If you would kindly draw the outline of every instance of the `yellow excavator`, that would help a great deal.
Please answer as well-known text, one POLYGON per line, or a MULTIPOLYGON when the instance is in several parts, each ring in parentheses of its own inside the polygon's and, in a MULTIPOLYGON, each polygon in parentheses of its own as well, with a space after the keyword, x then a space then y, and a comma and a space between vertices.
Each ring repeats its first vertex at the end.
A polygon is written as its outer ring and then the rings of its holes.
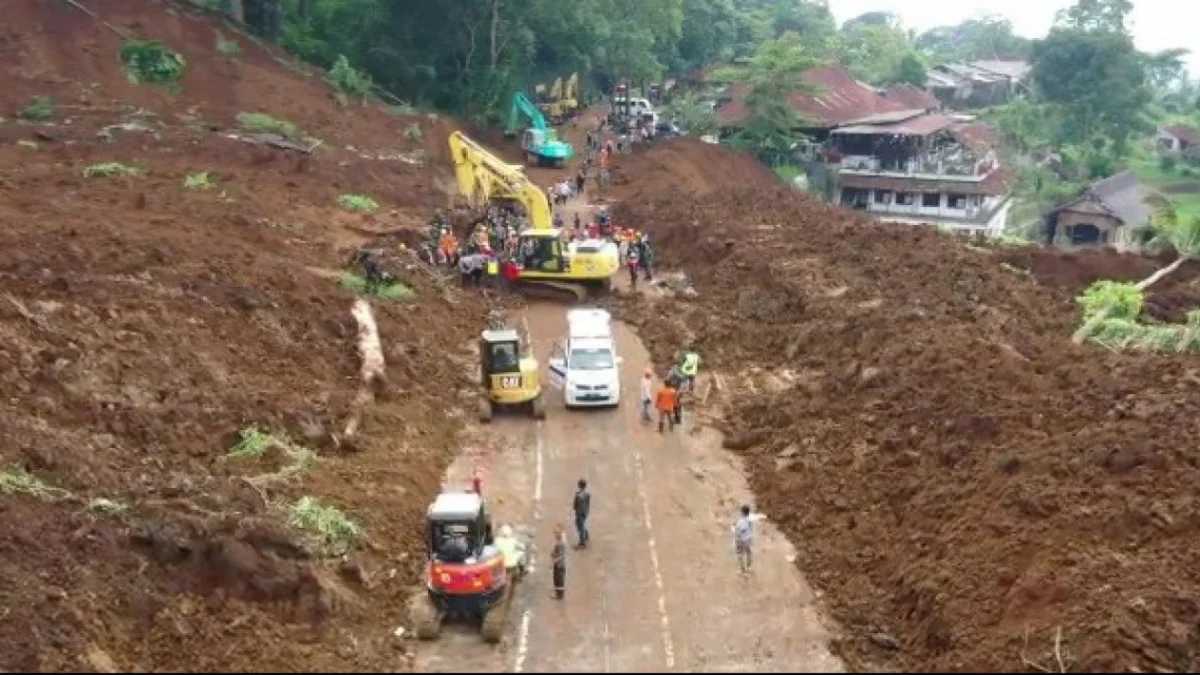
POLYGON ((564 87, 563 79, 559 76, 549 88, 544 85, 536 85, 535 90, 535 98, 538 109, 547 117, 551 124, 558 125, 562 122, 563 107, 562 103, 564 87))
POLYGON ((579 77, 577 72, 571 75, 565 83, 561 98, 559 103, 560 107, 560 114, 565 121, 573 118, 579 113, 581 104, 579 100, 579 77))
POLYGON ((616 244, 607 239, 566 242, 561 229, 553 227, 550 205, 546 193, 526 177, 521 166, 506 163, 460 132, 454 132, 448 138, 458 189, 474 210, 482 210, 490 203, 514 203, 523 208, 530 221, 530 227, 519 234, 516 259, 501 264, 501 277, 505 283, 525 293, 560 300, 586 301, 589 290, 609 291, 613 277, 620 269, 620 257, 616 244))

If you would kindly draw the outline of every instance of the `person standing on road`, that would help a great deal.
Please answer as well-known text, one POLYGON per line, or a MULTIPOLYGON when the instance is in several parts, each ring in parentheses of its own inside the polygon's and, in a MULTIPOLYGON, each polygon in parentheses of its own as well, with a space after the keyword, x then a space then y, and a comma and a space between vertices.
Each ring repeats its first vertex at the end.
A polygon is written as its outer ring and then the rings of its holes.
POLYGON ((700 361, 700 357, 690 345, 686 348, 679 367, 680 371, 685 378, 688 387, 689 393, 694 393, 694 384, 700 361))
POLYGON ((551 552, 552 576, 554 587, 554 598, 560 600, 564 598, 566 578, 566 539, 563 526, 560 522, 556 525, 554 533, 555 541, 551 552))
POLYGON ((664 431, 664 421, 669 430, 673 431, 674 427, 674 413, 677 401, 677 391, 669 381, 664 381, 657 393, 656 398, 656 407, 658 411, 658 430, 660 433, 664 431))
POLYGON ((734 538, 735 549, 741 574, 744 576, 748 574, 751 568, 752 562, 753 525, 750 505, 743 505, 739 516, 732 527, 734 538))
POLYGON ((573 501, 573 509, 577 534, 577 542, 576 549, 582 549, 586 548, 590 539, 590 535, 587 529, 587 521, 590 511, 591 495, 587 488, 587 480, 580 478, 577 484, 577 489, 573 501))
POLYGON ((650 410, 654 401, 653 390, 653 371, 651 367, 647 367, 641 382, 640 398, 641 406, 641 415, 643 422, 651 422, 650 410))
POLYGON ((682 390, 685 379, 679 369, 678 363, 671 367, 666 379, 676 391, 676 401, 673 414, 674 418, 674 423, 679 426, 682 422, 682 390))

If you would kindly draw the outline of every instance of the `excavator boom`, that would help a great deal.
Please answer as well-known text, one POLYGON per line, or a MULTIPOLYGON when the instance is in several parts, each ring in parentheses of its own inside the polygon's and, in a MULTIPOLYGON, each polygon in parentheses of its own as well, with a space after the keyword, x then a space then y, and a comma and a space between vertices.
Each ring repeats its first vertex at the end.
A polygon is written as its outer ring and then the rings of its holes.
POLYGON ((515 200, 523 205, 529 215, 531 227, 540 229, 552 227, 552 214, 546 194, 524 175, 521 167, 506 163, 460 132, 454 132, 449 136, 449 141, 457 184, 460 191, 469 201, 473 208, 482 208, 488 200, 496 197, 515 200))

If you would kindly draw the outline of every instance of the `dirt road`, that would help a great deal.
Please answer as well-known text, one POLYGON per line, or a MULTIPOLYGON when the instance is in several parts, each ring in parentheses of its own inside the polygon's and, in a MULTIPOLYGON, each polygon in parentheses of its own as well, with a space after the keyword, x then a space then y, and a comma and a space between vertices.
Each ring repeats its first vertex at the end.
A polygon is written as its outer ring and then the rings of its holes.
MULTIPOLYGON (((752 500, 735 459, 721 448, 715 432, 693 432, 691 416, 685 413, 684 429, 663 435, 640 421, 637 409, 638 378, 650 357, 629 327, 617 324, 618 348, 622 357, 622 401, 618 410, 566 411, 556 390, 549 388, 548 419, 540 423, 521 417, 498 418, 490 427, 492 447, 465 456, 450 469, 449 485, 462 486, 476 465, 484 472, 486 494, 498 523, 509 522, 531 540, 534 568, 517 592, 508 634, 499 648, 484 644, 472 627, 448 625, 440 642, 419 645, 416 667, 424 671, 651 671, 664 669, 718 671, 842 671, 841 664, 827 651, 827 634, 818 617, 812 592, 794 569, 791 545, 768 523, 759 523, 755 567, 749 579, 739 576, 729 530, 737 507, 752 500), (555 523, 562 523, 575 543, 570 502, 577 479, 586 477, 593 493, 590 548, 569 555, 567 595, 564 601, 553 600, 547 558, 555 523)), ((565 331, 565 307, 536 304, 525 314, 536 353, 544 368, 552 344, 565 331)))

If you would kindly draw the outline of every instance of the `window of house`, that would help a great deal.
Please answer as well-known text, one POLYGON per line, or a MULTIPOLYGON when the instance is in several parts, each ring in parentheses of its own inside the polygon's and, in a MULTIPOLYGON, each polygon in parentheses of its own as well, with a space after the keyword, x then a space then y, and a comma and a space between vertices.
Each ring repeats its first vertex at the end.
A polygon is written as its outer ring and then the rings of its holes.
POLYGON ((948 195, 948 208, 957 209, 965 209, 967 206, 967 196, 964 194, 956 194, 952 193, 948 195))
POLYGON ((889 204, 892 200, 892 192, 889 190, 874 190, 874 201, 878 204, 889 204))
POLYGON ((923 193, 922 198, 922 207, 935 208, 941 205, 941 193, 923 193))
POLYGON ((915 197, 914 193, 904 192, 897 192, 895 195, 895 204, 903 206, 912 206, 915 202, 915 197))

